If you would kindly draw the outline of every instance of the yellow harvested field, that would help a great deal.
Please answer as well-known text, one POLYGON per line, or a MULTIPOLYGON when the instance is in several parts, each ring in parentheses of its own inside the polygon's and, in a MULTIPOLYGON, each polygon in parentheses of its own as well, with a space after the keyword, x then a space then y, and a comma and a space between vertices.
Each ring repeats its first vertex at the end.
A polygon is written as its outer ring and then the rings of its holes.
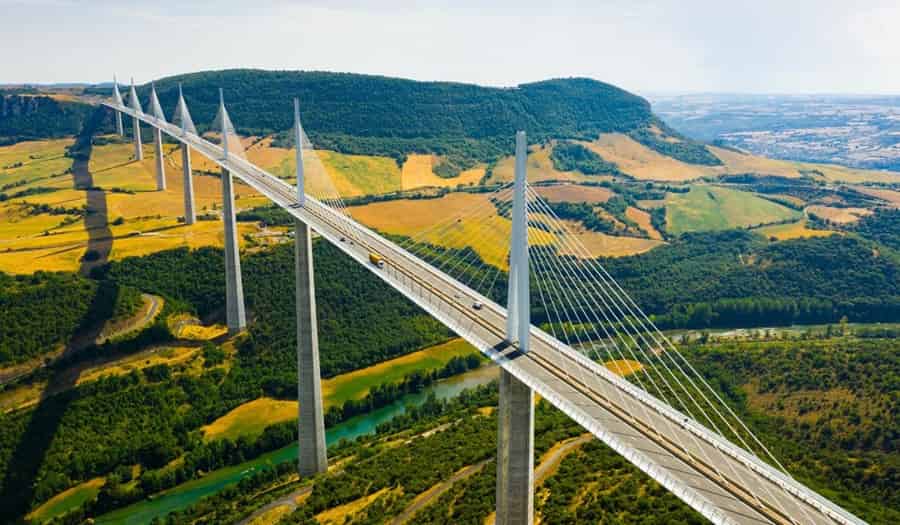
POLYGON ((847 224, 855 222, 865 216, 873 214, 872 210, 864 208, 841 208, 818 205, 814 205, 806 208, 806 212, 810 215, 815 216, 827 221, 840 224, 847 224))
POLYGON ((150 366, 161 364, 173 366, 188 362, 199 352, 199 348, 183 347, 161 347, 148 353, 144 352, 112 363, 105 363, 82 371, 77 380, 77 385, 96 380, 103 377, 127 375, 134 370, 141 370, 150 366))
POLYGON ((191 324, 187 324, 179 328, 175 336, 181 339, 194 340, 211 340, 227 334, 228 330, 227 326, 216 324, 209 326, 191 324))
MULTIPOLYGON (((552 146, 548 145, 531 145, 529 149, 527 160, 527 180, 532 183, 551 180, 558 181, 568 181, 577 182, 587 180, 596 181, 609 180, 609 177, 593 176, 586 176, 577 172, 565 172, 555 169, 551 160, 552 146)), ((502 159, 494 166, 490 182, 505 182, 512 181, 514 177, 515 161, 514 157, 510 156, 502 159)))
POLYGON ((805 220, 785 224, 766 226, 753 230, 768 237, 780 240, 785 240, 799 238, 829 236, 835 234, 836 232, 824 230, 816 230, 808 228, 805 220))
POLYGON ((621 376, 627 376, 639 371, 643 368, 642 364, 636 361, 635 360, 624 360, 619 360, 609 361, 605 363, 606 368, 615 373, 621 376))
POLYGON ((243 436, 254 437, 260 435, 267 426, 296 418, 298 413, 298 401, 286 401, 263 397, 241 405, 206 426, 201 427, 206 441, 210 441, 217 438, 243 436))
MULTIPOLYGON (((81 264, 80 260, 86 250, 109 246, 109 260, 118 260, 130 256, 144 255, 158 251, 180 247, 222 246, 224 242, 222 221, 201 221, 191 226, 179 224, 173 219, 128 220, 122 226, 114 226, 107 230, 102 228, 91 230, 92 236, 88 235, 81 222, 75 223, 49 236, 34 234, 18 238, 13 241, 0 243, 0 271, 11 273, 32 273, 37 270, 56 271, 76 271, 81 264)), ((250 223, 239 223, 239 243, 244 244, 243 234, 258 232, 258 226, 250 223)))
POLYGON ((752 172, 756 173, 776 175, 787 177, 798 177, 806 173, 815 176, 819 174, 829 181, 842 182, 900 182, 900 174, 888 171, 856 169, 830 164, 788 161, 768 158, 734 151, 713 146, 709 146, 710 150, 724 162, 726 172, 731 174, 752 172))
POLYGON ((621 171, 638 179, 647 180, 676 181, 686 181, 695 179, 705 176, 717 175, 721 172, 721 168, 688 164, 656 152, 637 142, 626 135, 618 133, 602 134, 595 142, 580 142, 586 147, 601 156, 604 160, 616 164, 621 171))
POLYGON ((315 515, 316 521, 321 525, 340 525, 351 521, 352 516, 364 509, 378 498, 392 492, 402 493, 402 488, 390 489, 385 487, 369 495, 350 502, 327 510, 315 515))
POLYGON ((662 235, 652 224, 651 218, 650 214, 640 209, 633 207, 628 207, 625 214, 627 218, 635 222, 643 230, 649 235, 651 239, 658 240, 662 240, 662 235))
POLYGON ((506 246, 498 240, 508 238, 511 230, 511 221, 497 215, 486 194, 452 193, 438 199, 397 200, 373 203, 350 208, 351 215, 357 220, 384 233, 411 236, 431 230, 420 240, 451 248, 463 248, 471 245, 473 239, 477 241, 472 248, 488 263, 501 268, 506 268, 506 246), (492 210, 473 217, 466 217, 472 209, 492 210), (447 227, 432 228, 439 224, 447 227), (463 217, 456 220, 452 217, 463 217))
POLYGON ((861 192, 888 202, 894 207, 900 207, 900 191, 892 190, 888 189, 863 186, 854 186, 854 189, 861 192))
POLYGON ((563 222, 566 228, 586 250, 587 254, 583 253, 567 242, 559 252, 564 255, 572 255, 577 257, 584 258, 588 255, 592 257, 621 257, 643 253, 666 243, 663 241, 650 239, 609 235, 604 233, 588 230, 579 222, 564 220, 563 222))
POLYGON ((282 505, 278 505, 257 516, 247 523, 249 525, 275 525, 285 516, 293 511, 293 506, 286 504, 282 505))
POLYGON ((894 172, 856 169, 833 165, 776 160, 708 145, 709 150, 723 161, 723 166, 709 166, 690 164, 663 155, 639 143, 626 135, 618 133, 603 134, 595 141, 581 143, 608 161, 615 163, 621 171, 638 179, 669 181, 687 181, 705 177, 713 177, 724 174, 754 173, 787 177, 800 177, 804 172, 817 173, 829 181, 853 182, 873 181, 888 182, 900 182, 900 174, 894 172))
POLYGON ((549 186, 538 186, 534 187, 539 195, 545 200, 553 202, 573 202, 596 203, 603 203, 609 200, 614 194, 611 190, 603 187, 574 184, 560 184, 549 186))
MULTIPOLYGON (((401 172, 393 158, 363 155, 349 155, 327 150, 304 151, 303 161, 306 192, 318 198, 354 197, 371 194, 378 194, 400 190, 401 185, 401 172)), ((279 165, 269 170, 272 174, 290 182, 296 181, 296 161, 293 148, 284 156, 279 165)))
POLYGON ((455 187, 459 185, 473 185, 479 182, 485 173, 485 167, 477 167, 463 171, 457 177, 449 178, 440 177, 432 171, 439 159, 436 155, 410 154, 403 165, 401 175, 401 190, 408 190, 425 187, 455 187))
POLYGON ((47 381, 35 381, 12 388, 8 388, 0 393, 0 412, 6 413, 33 405, 43 397, 47 385, 47 381))

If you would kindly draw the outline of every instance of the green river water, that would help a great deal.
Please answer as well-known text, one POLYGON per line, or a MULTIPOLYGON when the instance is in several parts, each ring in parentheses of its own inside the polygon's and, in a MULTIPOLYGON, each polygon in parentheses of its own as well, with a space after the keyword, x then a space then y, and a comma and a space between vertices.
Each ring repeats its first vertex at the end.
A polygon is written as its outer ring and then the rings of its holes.
MULTIPOLYGON (((212 495, 258 471, 286 461, 296 461, 298 450, 297 443, 265 454, 253 460, 234 466, 213 471, 201 478, 181 484, 158 495, 151 500, 145 500, 100 516, 96 520, 97 525, 146 524, 156 517, 163 517, 170 512, 183 509, 205 497, 212 495)), ((359 436, 374 433, 377 426, 404 412, 407 405, 420 405, 433 392, 440 400, 456 396, 465 389, 488 383, 498 376, 497 366, 490 365, 440 381, 418 394, 410 394, 387 406, 367 414, 358 416, 326 430, 326 439, 328 446, 344 439, 354 439, 359 436)))

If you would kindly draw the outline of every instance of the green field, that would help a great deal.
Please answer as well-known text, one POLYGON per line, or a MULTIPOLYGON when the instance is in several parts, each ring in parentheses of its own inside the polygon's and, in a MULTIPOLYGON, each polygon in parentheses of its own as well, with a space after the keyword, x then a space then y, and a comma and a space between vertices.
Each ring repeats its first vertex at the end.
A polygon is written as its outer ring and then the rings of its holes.
POLYGON ((30 141, 22 142, 9 146, 0 147, 0 187, 10 184, 23 182, 25 183, 39 179, 47 179, 54 175, 64 174, 72 165, 73 159, 64 156, 66 148, 74 143, 73 139, 55 139, 53 140, 30 141))
MULTIPOLYGON (((477 352, 474 348, 462 339, 456 339, 440 344, 359 370, 321 381, 324 407, 338 406, 351 399, 363 399, 371 388, 381 384, 399 381, 413 372, 439 369, 445 365, 454 357, 467 356, 477 352)), ((208 441, 225 438, 234 440, 241 436, 252 437, 260 435, 267 426, 297 418, 297 402, 293 400, 282 400, 264 397, 241 405, 209 424, 203 427, 204 439, 208 441)))
POLYGON ((802 213, 777 204, 750 193, 721 187, 705 185, 693 185, 688 193, 669 193, 666 198, 666 225, 669 233, 676 234, 693 231, 709 231, 761 225, 786 220, 802 218, 802 213))
POLYGON ((95 498, 98 494, 106 479, 101 477, 82 483, 63 492, 55 496, 40 506, 27 516, 28 520, 33 523, 41 523, 50 519, 64 514, 79 507, 86 502, 95 498))

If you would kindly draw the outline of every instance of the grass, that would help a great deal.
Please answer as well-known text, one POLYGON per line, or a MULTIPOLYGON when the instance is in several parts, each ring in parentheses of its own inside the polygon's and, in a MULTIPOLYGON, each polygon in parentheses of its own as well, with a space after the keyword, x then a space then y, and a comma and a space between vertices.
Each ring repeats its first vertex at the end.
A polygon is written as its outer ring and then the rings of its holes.
POLYGON ((806 210, 808 214, 813 215, 833 223, 848 224, 856 222, 863 217, 872 214, 871 210, 864 208, 841 208, 818 205, 808 206, 806 210))
POLYGON ((315 520, 322 525, 338 525, 352 521, 352 516, 365 508, 378 498, 392 491, 401 492, 403 488, 390 489, 386 487, 368 495, 339 506, 334 507, 320 513, 315 516, 315 520))
POLYGON ((804 172, 818 172, 820 177, 833 182, 900 182, 900 174, 884 171, 853 169, 834 165, 777 160, 710 146, 709 150, 723 162, 723 166, 705 166, 686 163, 663 155, 635 141, 623 133, 602 134, 596 141, 583 144, 606 160, 615 163, 621 171, 637 179, 667 181, 688 181, 727 174, 753 173, 796 178, 802 176, 804 172))
POLYGON ((438 177, 433 171, 435 164, 439 161, 439 157, 433 155, 415 154, 410 154, 403 165, 401 175, 401 185, 403 190, 407 190, 425 187, 455 187, 461 184, 466 185, 477 184, 484 175, 485 170, 482 166, 463 171, 456 177, 450 178, 438 177))
MULTIPOLYGON (((477 352, 472 346, 460 339, 455 339, 445 343, 433 346, 359 370, 321 381, 324 408, 341 404, 350 399, 361 399, 376 385, 400 380, 411 372, 442 368, 452 357, 469 355, 477 352)), ((258 436, 267 426, 297 418, 297 401, 260 398, 239 406, 203 428, 205 441, 224 438, 235 439, 241 436, 258 436)))
POLYGON ((454 357, 468 356, 478 351, 462 339, 454 339, 445 343, 433 346, 359 370, 340 375, 323 381, 322 388, 323 398, 326 405, 335 405, 340 404, 350 399, 362 399, 372 387, 382 383, 398 381, 408 374, 417 371, 441 368, 454 357))
POLYGON ((251 520, 247 525, 272 525, 276 524, 284 517, 292 512, 294 508, 290 505, 286 504, 284 505, 279 505, 272 508, 251 520))
POLYGON ((614 194, 612 191, 604 187, 592 186, 587 186, 575 184, 558 184, 551 186, 540 186, 536 187, 536 191, 543 199, 553 202, 580 202, 593 204, 607 202, 614 194))
POLYGON ((688 193, 668 193, 666 199, 666 216, 667 228, 670 233, 678 234, 690 231, 700 231, 721 230, 740 227, 745 227, 801 218, 801 213, 759 197, 751 193, 721 187, 706 185, 693 185, 688 193))
POLYGON ((153 365, 165 364, 171 367, 184 364, 193 359, 199 352, 199 348, 183 347, 163 347, 119 360, 113 363, 107 363, 82 371, 77 380, 78 385, 96 380, 102 377, 127 375, 134 370, 142 370, 153 365))
POLYGON ((420 240, 449 248, 459 248, 472 247, 486 263, 505 269, 507 262, 508 240, 511 230, 511 221, 498 215, 487 194, 451 193, 438 199, 404 199, 373 203, 350 208, 351 215, 360 222, 381 232, 412 237, 422 233, 420 240))
MULTIPOLYGON (((74 138, 20 142, 13 145, 0 147, 0 186, 23 181, 32 181, 36 179, 45 178, 64 173, 72 166, 73 159, 64 156, 66 148, 74 143, 74 138), (20 162, 22 166, 12 167, 20 162)), ((6 190, 14 193, 18 189, 6 190)))
POLYGON ((828 236, 835 234, 833 231, 808 229, 805 219, 797 222, 762 227, 754 230, 768 237, 780 240, 786 240, 800 238, 828 236))
POLYGON ((31 523, 42 523, 79 507, 84 503, 95 498, 105 482, 105 478, 99 477, 77 485, 55 496, 27 515, 25 519, 31 523))
POLYGON ((634 222, 644 231, 648 234, 651 239, 661 240, 662 236, 660 232, 656 230, 652 223, 650 214, 643 210, 633 207, 627 207, 625 216, 634 222))
MULTIPOLYGON (((304 162, 305 192, 320 198, 350 197, 390 192, 399 190, 401 186, 401 172, 395 161, 387 157, 359 155, 350 155, 324 150, 317 150, 313 152, 304 151, 304 162)), ((296 181, 296 163, 293 148, 287 156, 283 157, 278 165, 270 170, 272 174, 289 181, 296 181)))
POLYGON ((624 377, 632 374, 643 369, 642 364, 636 361, 625 359, 627 360, 619 360, 609 361, 605 363, 606 368, 615 373, 624 377))
MULTIPOLYGON (((597 181, 610 179, 609 177, 593 176, 586 176, 578 172, 565 172, 557 170, 554 166, 550 157, 553 148, 548 145, 534 145, 529 147, 529 151, 527 159, 527 178, 530 183, 550 180, 575 182, 587 180, 597 181)), ((512 181, 514 177, 515 163, 514 156, 502 158, 494 167, 491 182, 505 182, 512 181)))

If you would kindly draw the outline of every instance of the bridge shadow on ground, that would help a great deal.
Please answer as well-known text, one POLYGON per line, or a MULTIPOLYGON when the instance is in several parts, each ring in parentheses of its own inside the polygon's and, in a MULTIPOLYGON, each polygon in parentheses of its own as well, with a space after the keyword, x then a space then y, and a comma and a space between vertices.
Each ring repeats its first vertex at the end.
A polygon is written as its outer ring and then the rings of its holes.
MULTIPOLYGON (((100 333, 106 315, 96 316, 109 307, 109 300, 103 287, 99 286, 74 338, 68 342, 62 357, 39 374, 47 374, 47 383, 6 466, 6 477, 0 490, 0 523, 17 523, 30 508, 35 500, 45 500, 61 488, 50 483, 42 486, 41 467, 70 405, 77 397, 77 392, 72 389, 77 382, 79 374, 66 373, 66 365, 73 355, 91 344, 100 333)), ((92 137, 108 118, 105 110, 99 109, 86 122, 75 143, 73 169, 75 189, 86 190, 87 212, 83 221, 89 237, 79 272, 87 276, 92 269, 107 262, 114 240, 108 224, 106 193, 94 188, 93 177, 89 169, 92 137)))

